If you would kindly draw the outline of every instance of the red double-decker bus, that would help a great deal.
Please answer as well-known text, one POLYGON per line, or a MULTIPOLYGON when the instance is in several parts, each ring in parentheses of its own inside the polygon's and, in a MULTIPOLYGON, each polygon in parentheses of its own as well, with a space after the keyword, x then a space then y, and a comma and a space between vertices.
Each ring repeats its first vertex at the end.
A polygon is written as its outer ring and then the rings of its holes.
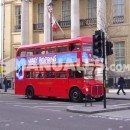
POLYGON ((91 97, 98 101, 103 99, 103 85, 101 81, 97 79, 97 74, 100 67, 100 63, 93 60, 92 49, 92 37, 88 37, 84 36, 86 37, 79 37, 72 39, 62 40, 45 43, 41 43, 21 46, 17 51, 16 56, 16 60, 15 83, 15 94, 20 95, 26 95, 29 99, 40 96, 52 97, 61 98, 67 98, 71 99, 71 101, 75 102, 79 102, 83 100, 84 96, 87 94, 91 95, 91 97))

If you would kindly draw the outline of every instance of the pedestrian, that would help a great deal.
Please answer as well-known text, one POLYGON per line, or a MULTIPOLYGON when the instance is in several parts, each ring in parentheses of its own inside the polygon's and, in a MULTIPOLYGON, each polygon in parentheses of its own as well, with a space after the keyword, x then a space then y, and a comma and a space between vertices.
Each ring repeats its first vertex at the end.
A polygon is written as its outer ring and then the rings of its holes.
POLYGON ((121 89, 124 95, 126 94, 124 90, 125 81, 123 77, 121 75, 118 80, 118 84, 119 88, 117 92, 118 96, 121 89))
POLYGON ((3 83, 4 85, 4 92, 7 92, 8 86, 8 82, 6 77, 5 75, 3 83))

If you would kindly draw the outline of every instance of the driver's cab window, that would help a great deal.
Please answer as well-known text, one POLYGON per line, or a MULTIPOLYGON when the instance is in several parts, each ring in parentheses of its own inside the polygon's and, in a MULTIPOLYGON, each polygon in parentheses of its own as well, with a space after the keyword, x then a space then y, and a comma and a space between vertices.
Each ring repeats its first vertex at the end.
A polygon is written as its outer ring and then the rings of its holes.
POLYGON ((87 79, 93 79, 94 77, 94 67, 85 67, 84 70, 84 78, 87 79))

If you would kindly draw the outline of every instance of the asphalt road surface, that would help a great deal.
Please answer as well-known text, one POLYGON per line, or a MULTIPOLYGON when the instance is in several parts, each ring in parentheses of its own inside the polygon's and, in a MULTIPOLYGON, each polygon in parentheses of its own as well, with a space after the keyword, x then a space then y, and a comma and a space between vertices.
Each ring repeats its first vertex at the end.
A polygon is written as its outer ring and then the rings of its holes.
MULTIPOLYGON (((78 105, 85 104, 83 103, 74 103, 70 102, 67 100, 58 99, 54 99, 48 100, 50 99, 43 98, 36 100, 29 100, 27 99, 23 96, 18 96, 2 94, 0 96, 0 130, 129 130, 130 128, 130 114, 129 110, 118 111, 116 112, 111 112, 95 114, 90 114, 92 115, 86 114, 82 114, 67 112, 66 110, 67 106, 78 105)), ((116 104, 130 104, 130 101, 126 100, 120 101, 122 100, 107 100, 107 104, 115 105, 116 104)), ((93 102, 93 104, 103 104, 103 102, 93 102)))

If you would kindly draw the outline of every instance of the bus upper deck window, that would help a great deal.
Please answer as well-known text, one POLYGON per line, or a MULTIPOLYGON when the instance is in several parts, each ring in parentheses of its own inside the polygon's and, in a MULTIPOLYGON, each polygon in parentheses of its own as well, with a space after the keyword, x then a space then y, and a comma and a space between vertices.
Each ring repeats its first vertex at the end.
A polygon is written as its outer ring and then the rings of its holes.
POLYGON ((45 49, 43 48, 37 48, 36 51, 36 55, 41 54, 45 54, 45 49))
POLYGON ((68 47, 66 46, 58 46, 58 52, 66 52, 68 47))
POLYGON ((46 52, 47 54, 50 53, 55 53, 56 51, 56 47, 49 47, 51 48, 46 48, 46 52))
POLYGON ((27 52, 28 53, 25 55, 30 56, 34 55, 34 49, 28 49, 27 52))
POLYGON ((26 50, 21 50, 18 52, 18 56, 23 57, 27 56, 26 55, 26 50))
POLYGON ((72 43, 74 44, 70 44, 70 51, 80 51, 81 49, 81 45, 77 43, 72 43))
POLYGON ((92 44, 84 43, 83 44, 83 51, 92 51, 92 44))

